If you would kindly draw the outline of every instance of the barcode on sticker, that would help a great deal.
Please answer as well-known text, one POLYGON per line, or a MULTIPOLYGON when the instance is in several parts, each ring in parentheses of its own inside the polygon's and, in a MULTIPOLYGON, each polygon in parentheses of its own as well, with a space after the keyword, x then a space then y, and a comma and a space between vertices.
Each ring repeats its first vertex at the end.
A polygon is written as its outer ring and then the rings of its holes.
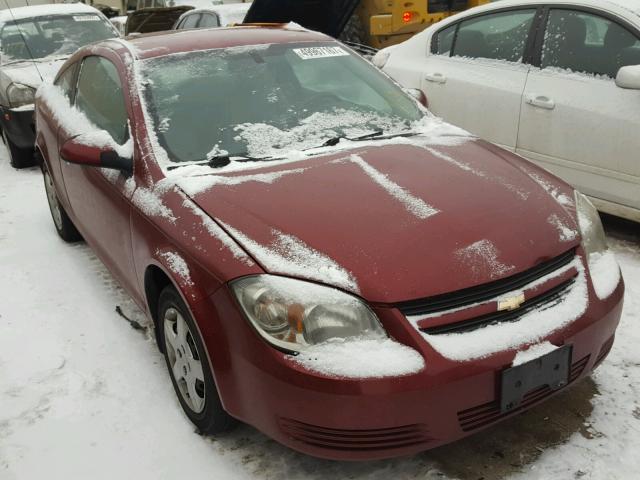
POLYGON ((340 47, 309 47, 305 48, 292 49, 300 58, 304 60, 308 59, 321 58, 333 57, 342 56, 347 56, 350 54, 340 47))
POLYGON ((100 17, 96 15, 83 15, 79 16, 73 16, 74 21, 78 22, 89 21, 100 21, 100 17))

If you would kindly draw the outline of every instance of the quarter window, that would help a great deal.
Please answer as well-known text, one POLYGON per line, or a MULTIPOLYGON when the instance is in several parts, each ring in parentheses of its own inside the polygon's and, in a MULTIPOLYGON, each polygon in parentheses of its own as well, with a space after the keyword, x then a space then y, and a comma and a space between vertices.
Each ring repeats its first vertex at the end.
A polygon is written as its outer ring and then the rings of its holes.
POLYGON ((75 88, 75 84, 77 63, 75 63, 67 68, 61 75, 59 75, 54 84, 59 87, 63 94, 69 101, 71 104, 73 97, 73 93, 75 88))
POLYGON ((436 48, 432 51, 437 54, 449 56, 451 54, 451 50, 453 42, 457 27, 457 23, 437 33, 437 40, 435 43, 436 48))
POLYGON ((487 15, 461 22, 453 43, 453 50, 452 55, 463 57, 493 59, 514 62, 522 62, 529 33, 536 13, 536 9, 526 9, 487 15))
POLYGON ((604 75, 614 78, 618 70, 623 66, 640 64, 640 42, 636 36, 628 30, 614 22, 599 16, 584 12, 560 9, 552 9, 550 13, 542 51, 541 68, 554 67, 584 73, 598 75, 604 75))
POLYGON ((77 108, 81 110, 94 125, 107 131, 118 144, 124 144, 128 136, 127 114, 122 87, 116 67, 108 60, 102 57, 90 56, 83 61, 80 73, 75 103, 77 108))
POLYGON ((205 13, 206 14, 202 14, 202 17, 199 24, 199 28, 208 28, 219 27, 220 23, 217 16, 211 14, 205 13))
POLYGON ((196 26, 200 17, 200 14, 194 14, 187 16, 182 23, 180 28, 183 29, 189 29, 196 28, 196 26))

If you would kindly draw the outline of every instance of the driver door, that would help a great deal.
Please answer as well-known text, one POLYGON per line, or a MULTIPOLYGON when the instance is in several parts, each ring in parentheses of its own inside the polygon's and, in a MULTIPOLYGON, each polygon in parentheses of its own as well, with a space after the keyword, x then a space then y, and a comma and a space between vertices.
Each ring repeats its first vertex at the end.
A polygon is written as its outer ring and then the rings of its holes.
MULTIPOLYGON (((129 200, 131 193, 125 188, 126 176, 119 171, 72 164, 61 159, 61 169, 70 206, 78 228, 86 240, 122 285, 130 292, 137 292, 137 286, 132 255, 130 223, 131 206, 129 200)), ((83 113, 96 129, 107 131, 118 144, 123 145, 129 138, 129 117, 122 86, 123 82, 115 65, 105 57, 92 55, 84 58, 80 67, 75 94, 73 100, 73 106, 83 113)), ((82 129, 67 131, 61 126, 58 131, 58 149, 69 139, 88 129, 84 125, 82 129)))

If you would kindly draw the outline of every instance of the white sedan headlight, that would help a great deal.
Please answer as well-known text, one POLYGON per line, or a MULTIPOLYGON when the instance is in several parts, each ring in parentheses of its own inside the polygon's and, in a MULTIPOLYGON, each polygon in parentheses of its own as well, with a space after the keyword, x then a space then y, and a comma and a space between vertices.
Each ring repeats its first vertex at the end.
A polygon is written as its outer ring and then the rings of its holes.
POLYGON ((269 275, 259 275, 240 279, 231 283, 231 288, 246 316, 263 338, 273 345, 288 351, 299 352, 310 346, 322 343, 330 339, 341 338, 379 339, 388 337, 377 317, 369 307, 359 299, 336 289, 299 280, 269 275))
POLYGON ((575 200, 579 226, 582 237, 582 244, 589 260, 596 254, 601 254, 607 251, 608 247, 606 242, 606 238, 600 217, 597 210, 586 196, 576 191, 575 194, 575 200))
POLYGON ((11 107, 17 107, 34 103, 35 89, 26 85, 18 83, 11 83, 7 89, 7 96, 11 107))

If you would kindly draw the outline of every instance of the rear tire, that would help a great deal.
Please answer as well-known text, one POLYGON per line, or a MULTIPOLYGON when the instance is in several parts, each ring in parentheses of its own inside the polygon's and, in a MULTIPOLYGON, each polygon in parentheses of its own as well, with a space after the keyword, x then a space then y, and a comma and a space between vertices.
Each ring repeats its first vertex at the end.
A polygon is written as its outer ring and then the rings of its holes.
POLYGON ((35 165, 34 150, 27 148, 22 148, 18 147, 9 139, 4 130, 2 130, 2 137, 8 151, 11 166, 17 169, 27 168, 35 165))
POLYGON ((47 198, 53 222, 59 236, 67 243, 73 243, 82 240, 82 237, 66 213, 63 207, 60 203, 51 177, 44 163, 43 165, 43 176, 47 198))
POLYGON ((223 408, 217 391, 204 346, 198 330, 183 300, 173 286, 166 286, 159 296, 158 318, 159 338, 171 380, 180 403, 186 415, 202 434, 217 434, 230 430, 237 422, 223 408))

